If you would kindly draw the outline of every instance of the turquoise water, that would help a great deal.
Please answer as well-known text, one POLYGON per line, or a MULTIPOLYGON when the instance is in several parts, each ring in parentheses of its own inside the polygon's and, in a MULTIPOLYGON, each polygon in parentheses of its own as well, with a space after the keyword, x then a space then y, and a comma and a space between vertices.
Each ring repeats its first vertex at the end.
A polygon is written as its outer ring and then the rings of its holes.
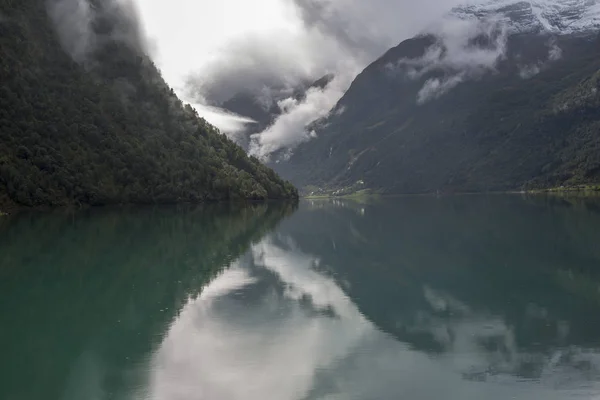
POLYGON ((0 220, 0 342, 3 348, 0 366, 0 398, 9 400, 52 399, 166 399, 170 400, 223 399, 591 399, 600 398, 600 202, 512 196, 466 197, 381 199, 362 204, 350 201, 302 201, 298 209, 290 205, 101 209, 70 213, 26 214, 0 220))

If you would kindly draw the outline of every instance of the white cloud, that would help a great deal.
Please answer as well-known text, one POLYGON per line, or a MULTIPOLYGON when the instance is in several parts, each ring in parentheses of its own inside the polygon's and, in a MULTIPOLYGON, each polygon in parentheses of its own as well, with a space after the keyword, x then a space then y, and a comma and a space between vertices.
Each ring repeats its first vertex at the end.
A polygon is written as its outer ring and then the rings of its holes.
POLYGON ((199 104, 191 103, 198 113, 201 116, 211 124, 218 127, 220 129, 233 135, 243 131, 248 124, 254 124, 255 121, 247 117, 228 112, 216 107, 207 106, 203 104, 199 104))
POLYGON ((556 41, 550 41, 549 46, 549 52, 548 57, 549 61, 557 61, 562 58, 562 49, 557 45, 556 41))
POLYGON ((519 68, 519 76, 523 79, 529 79, 538 74, 541 70, 542 65, 537 64, 533 64, 535 65, 524 66, 519 68))
POLYGON ((417 104, 423 104, 432 99, 438 98, 459 84, 464 81, 464 74, 459 74, 446 78, 434 78, 427 80, 421 89, 418 93, 417 98, 417 104))
POLYGON ((268 160, 272 154, 283 149, 293 149, 299 144, 315 137, 315 133, 308 130, 307 126, 312 122, 328 115, 338 101, 343 95, 351 83, 354 74, 337 75, 324 89, 314 88, 307 91, 305 99, 300 101, 290 98, 280 101, 279 106, 284 112, 273 124, 265 130, 252 136, 250 154, 257 156, 259 159, 268 160))
POLYGON ((434 70, 443 73, 445 77, 435 77, 427 79, 417 96, 417 103, 422 104, 428 101, 439 97, 466 80, 479 78, 483 73, 495 71, 497 63, 506 57, 508 30, 506 25, 498 20, 468 20, 446 17, 430 32, 436 36, 436 41, 426 52, 422 57, 414 59, 401 59, 396 62, 386 66, 387 70, 395 75, 403 75, 410 80, 419 79, 434 70), (481 42, 477 45, 473 45, 475 41, 481 42))
MULTIPOLYGON (((420 78, 434 69, 443 69, 445 78, 428 78, 416 99, 421 103, 440 96, 463 81, 476 78, 485 72, 493 71, 497 63, 504 56, 507 32, 498 21, 484 23, 473 20, 442 18, 453 6, 474 0, 371 0, 265 0, 250 2, 243 0, 224 0, 217 2, 189 0, 153 1, 139 0, 109 0, 132 15, 139 13, 141 20, 130 19, 135 31, 147 33, 151 54, 167 81, 182 99, 195 105, 200 114, 230 136, 238 135, 251 121, 244 117, 223 112, 217 108, 223 101, 240 92, 250 93, 268 108, 275 101, 283 100, 287 110, 274 124, 252 138, 252 153, 266 159, 274 152, 289 151, 312 136, 306 129, 307 125, 328 113, 346 90, 357 73, 389 48, 425 29, 439 35, 440 41, 420 60, 400 60, 393 68, 402 67, 405 74, 413 79, 420 78), (329 73, 336 75, 336 80, 323 90, 312 90, 304 100, 297 102, 288 93, 298 85, 313 81, 329 73), (489 46, 469 46, 469 42, 478 36, 490 38, 489 46)), ((97 39, 89 30, 92 13, 87 0, 47 0, 64 45, 75 59, 82 60, 97 39)), ((562 56, 562 50, 554 43, 550 43, 549 58, 553 62, 562 56)), ((129 32, 120 32, 127 39, 129 32)))
POLYGON ((77 62, 88 66, 93 66, 93 60, 88 56, 109 41, 118 41, 127 45, 131 48, 142 53, 148 51, 148 44, 142 22, 139 17, 138 9, 133 0, 105 0, 99 5, 94 5, 88 0, 46 0, 45 2, 48 13, 58 34, 59 39, 63 48, 77 62), (99 17, 107 17, 111 19, 112 24, 109 32, 98 33, 94 28, 94 21, 99 17))
MULTIPOLYGON (((156 47, 153 56, 169 83, 184 100, 215 106, 239 92, 250 92, 268 104, 270 100, 290 97, 280 95, 302 83, 311 82, 329 73, 338 77, 336 82, 321 93, 312 92, 301 104, 291 104, 288 113, 255 139, 255 153, 268 157, 270 152, 293 147, 311 136, 303 129, 306 124, 325 115, 336 102, 358 72, 389 48, 412 36, 460 2, 456 0, 375 0, 368 2, 360 0, 263 0, 256 2, 241 0, 225 0, 218 2, 200 2, 193 0, 175 0, 167 2, 135 0, 141 11, 146 30, 156 47)), ((222 118, 217 126, 226 132, 231 132, 229 124, 222 118)))
POLYGON ((73 58, 76 62, 82 62, 86 59, 89 49, 94 43, 94 37, 91 31, 90 25, 93 18, 91 7, 87 0, 61 0, 53 1, 51 0, 46 3, 48 8, 48 12, 57 30, 62 46, 73 58))
POLYGON ((560 60, 562 57, 562 50, 555 41, 557 40, 553 38, 547 42, 548 48, 548 54, 546 60, 541 60, 536 63, 529 65, 519 66, 519 76, 523 79, 529 79, 540 73, 544 69, 551 63, 560 60))
MULTIPOLYGON (((438 37, 439 43, 431 47, 422 58, 414 60, 402 59, 394 67, 404 68, 407 74, 414 80, 435 69, 450 71, 449 78, 435 78, 428 80, 420 92, 417 100, 419 104, 442 95, 466 79, 477 77, 483 72, 493 70, 498 62, 505 56, 508 32, 505 25, 495 20, 480 21, 476 20, 463 20, 456 18, 442 18, 440 24, 430 27, 430 31, 438 37), (487 46, 473 46, 471 42, 481 36, 490 42, 487 46)), ((361 40, 351 41, 351 36, 345 30, 343 34, 336 34, 346 42, 352 42, 345 47, 347 52, 335 57, 347 61, 343 64, 339 64, 334 70, 339 78, 324 90, 315 90, 302 102, 290 107, 271 127, 260 133, 254 135, 251 145, 251 153, 262 159, 269 159, 270 155, 283 149, 288 149, 287 155, 299 144, 312 138, 305 127, 317 119, 326 116, 347 89, 358 72, 363 69, 370 59, 359 57, 360 51, 353 53, 348 50, 360 45, 361 40)))

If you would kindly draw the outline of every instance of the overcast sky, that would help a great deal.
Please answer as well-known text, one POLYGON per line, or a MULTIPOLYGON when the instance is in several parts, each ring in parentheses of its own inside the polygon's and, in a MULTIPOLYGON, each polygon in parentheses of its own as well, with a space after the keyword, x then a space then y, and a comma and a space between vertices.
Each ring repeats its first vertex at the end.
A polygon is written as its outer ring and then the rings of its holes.
MULTIPOLYGON (((317 79, 327 73, 334 73, 337 77, 327 90, 309 95, 305 104, 289 104, 289 112, 261 135, 255 137, 255 155, 264 156, 281 147, 279 143, 292 147, 309 137, 309 132, 303 132, 305 124, 325 115, 334 106, 358 72, 389 48, 425 29, 455 6, 466 1, 452 0, 272 0, 221 0, 217 1, 199 0, 136 0, 150 44, 151 55, 159 66, 168 82, 184 99, 194 103, 217 105, 238 92, 246 91, 268 99, 273 92, 312 79, 317 79)), ((217 111, 199 106, 202 115, 226 132, 241 128, 235 117, 224 117, 217 111)))
POLYGON ((205 0, 136 0, 148 35, 154 44, 153 55, 170 82, 182 84, 184 77, 191 73, 203 72, 232 58, 240 61, 240 53, 247 57, 241 61, 252 62, 251 58, 259 58, 270 54, 272 63, 296 64, 295 70, 307 73, 335 66, 332 55, 325 52, 335 46, 339 52, 349 51, 356 57, 373 58, 388 48, 415 34, 455 5, 465 1, 451 0, 322 0, 263 0, 252 2, 245 0, 221 0, 217 2, 205 0))

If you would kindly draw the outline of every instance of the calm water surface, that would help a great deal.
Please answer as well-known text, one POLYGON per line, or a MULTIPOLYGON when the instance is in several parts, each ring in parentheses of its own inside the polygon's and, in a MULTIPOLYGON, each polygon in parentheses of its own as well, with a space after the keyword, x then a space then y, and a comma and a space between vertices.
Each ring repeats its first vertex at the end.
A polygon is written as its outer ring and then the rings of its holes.
POLYGON ((600 399, 600 202, 512 196, 384 199, 365 204, 343 201, 304 201, 299 206, 269 205, 213 207, 105 209, 72 213, 28 214, 0 220, 0 399, 7 400, 147 400, 449 399, 453 400, 538 399, 600 399))

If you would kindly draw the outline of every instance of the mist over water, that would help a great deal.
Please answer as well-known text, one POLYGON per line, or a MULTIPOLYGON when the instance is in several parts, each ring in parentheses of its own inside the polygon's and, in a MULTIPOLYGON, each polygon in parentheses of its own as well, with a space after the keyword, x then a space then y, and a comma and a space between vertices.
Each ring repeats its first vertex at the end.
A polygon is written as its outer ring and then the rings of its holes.
POLYGON ((304 201, 298 210, 274 205, 245 208, 160 209, 97 211, 68 215, 36 215, 1 221, 1 249, 0 340, 8 350, 0 375, 0 398, 34 399, 44 392, 58 399, 95 398, 142 399, 342 399, 389 398, 450 399, 545 399, 594 398, 600 394, 600 324, 595 317, 600 306, 599 202, 510 196, 468 197, 384 199, 362 204, 349 201, 304 201))

